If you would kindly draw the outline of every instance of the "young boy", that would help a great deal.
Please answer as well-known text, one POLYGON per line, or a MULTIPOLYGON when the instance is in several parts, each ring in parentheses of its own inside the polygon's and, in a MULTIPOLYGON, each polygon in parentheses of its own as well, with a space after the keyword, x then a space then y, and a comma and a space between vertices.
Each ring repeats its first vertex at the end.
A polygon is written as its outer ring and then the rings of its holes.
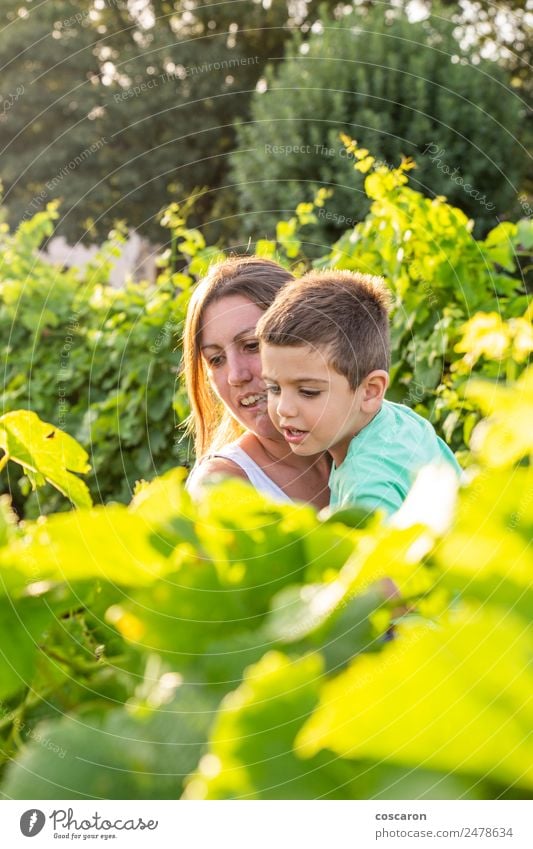
POLYGON ((390 300, 383 279, 372 276, 335 270, 321 273, 312 272, 284 287, 259 322, 257 332, 260 341, 264 380, 267 388, 269 414, 295 454, 310 455, 328 451, 333 459, 330 483, 332 508, 358 504, 368 509, 381 509, 391 514, 401 506, 419 469, 427 463, 448 462, 460 474, 461 470, 451 451, 436 434, 431 424, 406 406, 383 400, 389 381, 390 348, 388 315, 390 300))

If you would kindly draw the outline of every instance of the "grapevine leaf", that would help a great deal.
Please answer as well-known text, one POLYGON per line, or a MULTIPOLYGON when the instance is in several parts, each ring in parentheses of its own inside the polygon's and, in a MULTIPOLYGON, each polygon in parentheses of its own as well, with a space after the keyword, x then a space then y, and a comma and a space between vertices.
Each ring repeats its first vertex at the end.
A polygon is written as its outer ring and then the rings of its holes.
POLYGON ((533 788, 533 744, 530 740, 530 730, 533 719, 533 676, 529 662, 531 647, 524 621, 503 608, 465 608, 442 627, 423 625, 402 629, 399 636, 380 655, 360 655, 349 668, 323 687, 319 705, 295 742, 309 758, 325 747, 346 758, 381 760, 407 766, 421 765, 446 772, 454 771, 533 788))
POLYGON ((196 687, 182 685, 178 689, 174 700, 157 708, 147 715, 133 713, 121 707, 96 718, 67 716, 57 721, 47 721, 40 724, 27 736, 29 744, 9 766, 3 789, 10 798, 19 799, 177 799, 181 793, 184 778, 195 768, 205 743, 212 716, 213 702, 196 687))
POLYGON ((76 507, 89 507, 93 504, 86 484, 72 473, 87 473, 90 469, 87 452, 69 435, 49 423, 41 421, 35 413, 27 410, 21 410, 7 413, 0 418, 0 446, 11 460, 18 463, 30 474, 40 475, 67 497, 76 507))

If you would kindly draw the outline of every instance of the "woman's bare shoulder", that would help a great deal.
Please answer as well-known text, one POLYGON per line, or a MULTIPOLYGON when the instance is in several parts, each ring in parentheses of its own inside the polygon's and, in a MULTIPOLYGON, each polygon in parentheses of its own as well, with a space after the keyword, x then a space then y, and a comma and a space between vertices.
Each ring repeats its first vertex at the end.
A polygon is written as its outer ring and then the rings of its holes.
POLYGON ((247 479, 245 471, 235 462, 229 458, 219 457, 212 457, 203 461, 200 466, 199 471, 202 477, 209 477, 216 474, 222 474, 239 477, 247 479))
POLYGON ((195 470, 193 477, 189 484, 189 489, 193 495, 197 489, 217 476, 237 477, 248 481, 248 477, 242 468, 238 464, 231 460, 223 457, 212 457, 204 459, 195 470))

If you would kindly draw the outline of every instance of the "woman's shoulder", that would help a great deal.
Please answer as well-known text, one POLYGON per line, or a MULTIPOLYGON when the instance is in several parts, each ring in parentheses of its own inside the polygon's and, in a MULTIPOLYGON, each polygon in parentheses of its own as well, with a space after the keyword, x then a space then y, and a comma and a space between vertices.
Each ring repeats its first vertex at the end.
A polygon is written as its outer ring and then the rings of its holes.
POLYGON ((187 480, 187 490, 192 494, 207 481, 218 475, 225 476, 238 477, 245 480, 249 479, 242 467, 234 460, 228 457, 221 455, 212 455, 204 458, 198 462, 191 472, 187 480))
POLYGON ((202 486, 216 476, 225 476, 238 477, 247 481, 259 491, 268 495, 276 501, 290 502, 293 500, 283 490, 266 472, 256 460, 245 449, 250 447, 244 436, 234 442, 230 443, 201 460, 193 470, 187 481, 187 488, 192 495, 200 494, 202 486))

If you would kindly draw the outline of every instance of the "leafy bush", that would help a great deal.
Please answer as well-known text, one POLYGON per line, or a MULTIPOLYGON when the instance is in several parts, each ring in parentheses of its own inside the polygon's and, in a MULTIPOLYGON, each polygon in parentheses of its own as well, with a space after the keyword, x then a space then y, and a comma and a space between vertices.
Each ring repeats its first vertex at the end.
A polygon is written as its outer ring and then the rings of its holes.
MULTIPOLYGON (((181 357, 179 339, 191 285, 225 254, 217 247, 207 245, 201 231, 187 227, 187 209, 171 204, 160 221, 169 232, 169 246, 159 259, 161 271, 156 285, 135 284, 116 291, 106 281, 119 233, 106 245, 85 276, 46 265, 35 252, 52 231, 56 212, 54 203, 11 234, 3 228, 0 291, 3 306, 0 322, 4 344, 4 409, 29 408, 79 440, 89 453, 92 470, 88 483, 94 501, 129 501, 136 479, 148 479, 190 458, 189 447, 179 426, 188 413, 187 398, 176 383, 181 357)), ((533 346, 527 287, 520 264, 533 249, 533 228, 529 220, 501 223, 482 240, 475 240, 467 216, 441 198, 430 200, 407 184, 412 164, 405 160, 395 169, 385 167, 345 136, 344 143, 356 170, 365 173, 364 188, 372 207, 364 221, 347 230, 314 265, 353 269, 385 276, 393 291, 391 398, 407 404, 431 419, 455 450, 464 451, 479 413, 462 390, 472 370, 487 377, 515 379, 527 361, 533 346), (492 357, 496 338, 498 357, 492 357)), ((258 254, 279 260, 298 273, 313 264, 306 254, 306 233, 329 207, 331 192, 321 188, 313 201, 298 204, 294 215, 277 223, 275 240, 258 239, 252 247, 258 254)), ((9 479, 17 510, 28 515, 60 509, 61 501, 49 491, 43 500, 35 493, 28 498, 30 480, 9 479)))
POLYGON ((387 525, 377 515, 363 526, 355 509, 319 519, 309 505, 275 505, 240 481, 230 481, 209 489, 203 502, 194 506, 183 489, 180 469, 139 488, 130 506, 101 506, 16 525, 6 503, 2 504, 0 628, 3 774, 1 792, 12 798, 370 798, 523 798, 533 790, 529 695, 532 685, 528 623, 532 612, 530 539, 533 529, 532 466, 507 466, 509 459, 521 461, 533 453, 532 431, 521 429, 514 404, 533 410, 532 373, 527 371, 520 386, 503 388, 494 405, 491 382, 475 389, 481 403, 497 412, 476 428, 478 473, 461 493, 453 521, 454 483, 434 472, 421 475, 402 511, 387 525), (514 458, 498 456, 498 433, 520 439, 514 458), (380 587, 379 579, 392 578, 399 592, 392 601, 380 587))
MULTIPOLYGON (((181 354, 175 349, 182 325, 187 291, 180 296, 175 283, 163 274, 157 287, 134 283, 118 291, 107 283, 109 267, 117 246, 108 242, 83 279, 75 270, 63 270, 45 263, 36 253, 42 241, 51 235, 57 214, 55 204, 50 204, 45 212, 39 213, 10 234, 5 227, 1 236, 0 283, 3 374, 3 410, 26 408, 59 426, 80 441, 88 451, 93 471, 88 481, 94 500, 130 500, 136 479, 149 478, 185 460, 188 450, 175 427, 185 415, 187 407, 176 383, 181 354)), ((58 509, 59 501, 51 494, 38 504, 34 494, 25 512, 58 509)), ((11 487, 18 510, 22 510, 29 487, 22 482, 23 490, 11 479, 11 487)), ((192 281, 182 274, 181 287, 192 281)))
POLYGON ((502 223, 488 233, 484 240, 476 240, 472 234, 472 224, 461 210, 452 206, 440 197, 430 200, 408 185, 408 174, 416 164, 404 159, 398 168, 389 169, 345 136, 344 141, 355 162, 355 169, 366 174, 364 186, 372 205, 365 219, 343 235, 315 265, 360 271, 385 276, 393 293, 391 399, 405 403, 432 420, 456 450, 464 449, 477 418, 475 408, 464 400, 463 388, 472 370, 492 378, 514 378, 527 362, 533 347, 529 298, 519 263, 521 254, 527 254, 533 245, 533 226, 530 220, 502 223))
MULTIPOLYGON (((394 293, 392 395, 433 416, 463 454, 469 476, 456 501, 455 484, 435 471, 423 471, 402 510, 388 524, 378 515, 365 520, 356 508, 319 516, 305 504, 275 505, 237 479, 209 488, 202 503, 193 504, 183 487, 184 470, 177 468, 136 487, 132 503, 90 506, 83 476, 92 462, 91 491, 125 499, 135 477, 150 475, 150 453, 143 440, 156 434, 161 470, 171 464, 172 410, 182 419, 181 395, 174 396, 174 369, 179 359, 170 337, 181 320, 191 284, 219 255, 173 206, 162 221, 172 234, 157 287, 129 287, 118 293, 105 286, 105 266, 84 280, 35 261, 35 247, 52 228, 53 209, 2 239, 6 397, 10 410, 0 417, 1 470, 22 467, 48 512, 66 496, 78 509, 18 522, 5 495, 0 501, 0 731, 2 742, 1 791, 10 798, 523 798, 533 791, 528 624, 533 608, 531 587, 533 369, 527 365, 533 345, 531 314, 516 255, 531 249, 531 224, 503 224, 477 242, 464 215, 441 199, 429 200, 408 186, 409 162, 388 170, 347 139, 354 160, 363 172, 372 210, 316 263, 385 274, 394 293), (69 394, 64 427, 85 438, 86 451, 60 429, 57 380, 68 334, 72 337, 62 380, 69 394), (398 594, 392 599, 383 579, 393 579, 398 594), (117 456, 124 447, 124 475, 117 456)), ((322 191, 312 203, 299 203, 294 216, 276 226, 276 239, 256 242, 255 250, 301 269, 308 267, 302 234, 329 199, 322 191)))

